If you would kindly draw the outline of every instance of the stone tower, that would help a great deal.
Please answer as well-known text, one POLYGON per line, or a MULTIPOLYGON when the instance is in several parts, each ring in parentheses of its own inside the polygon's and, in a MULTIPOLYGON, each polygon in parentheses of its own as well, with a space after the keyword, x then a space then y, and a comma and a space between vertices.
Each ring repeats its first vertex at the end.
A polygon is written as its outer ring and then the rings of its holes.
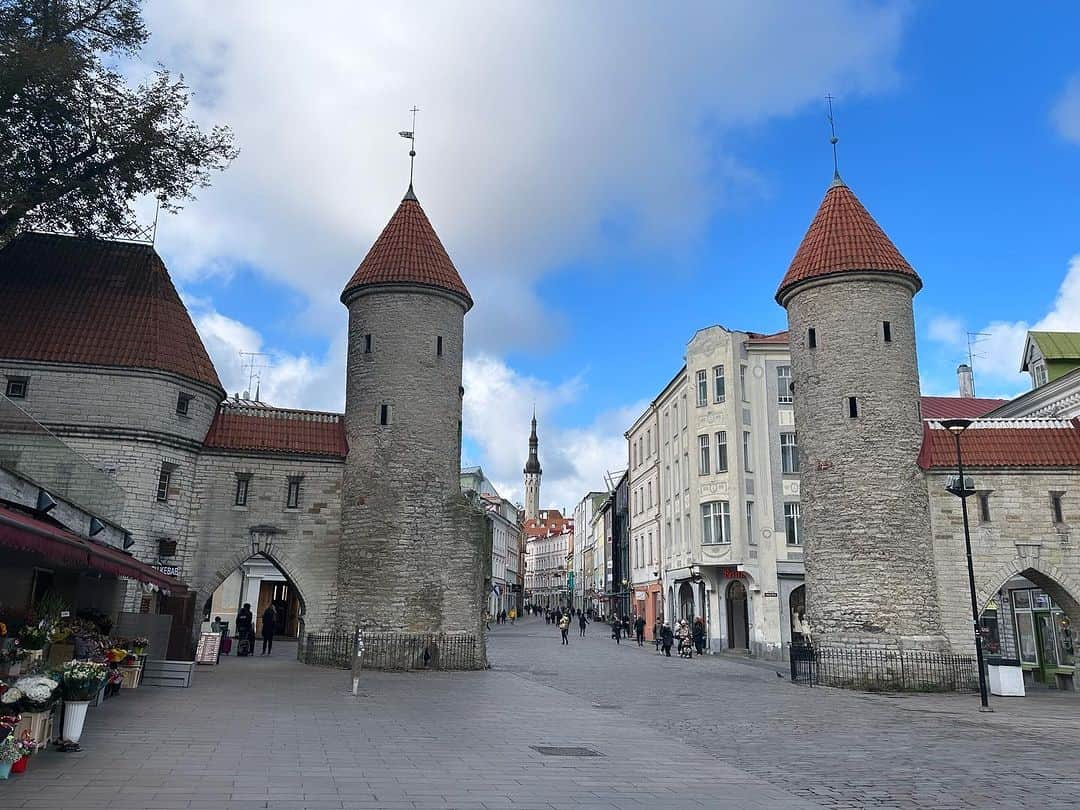
POLYGON ((534 412, 531 425, 531 432, 529 440, 529 456, 524 468, 525 498, 525 520, 538 519, 539 513, 540 489, 542 470, 538 458, 538 446, 537 423, 534 412))
POLYGON ((338 625, 347 630, 357 623, 367 629, 420 633, 462 632, 476 636, 482 654, 481 612, 485 603, 484 578, 485 554, 491 555, 483 513, 465 500, 460 491, 463 325, 473 300, 410 187, 400 205, 340 295, 349 312, 345 423, 349 448, 342 490, 342 536, 338 575, 338 625))
POLYGON ((793 370, 794 409, 801 455, 801 496, 805 554, 808 623, 815 642, 827 646, 865 646, 941 650, 946 648, 937 598, 926 483, 916 464, 922 435, 912 296, 923 286, 919 276, 837 174, 776 292, 776 300, 787 309, 793 370))

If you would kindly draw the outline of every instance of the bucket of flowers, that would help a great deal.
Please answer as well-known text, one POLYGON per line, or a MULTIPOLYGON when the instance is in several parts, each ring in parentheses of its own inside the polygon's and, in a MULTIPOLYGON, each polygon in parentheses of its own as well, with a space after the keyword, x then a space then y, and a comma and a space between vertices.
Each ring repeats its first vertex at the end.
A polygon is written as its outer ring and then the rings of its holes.
POLYGON ((16 744, 22 753, 21 758, 15 761, 11 767, 11 773, 24 773, 29 763, 29 758, 38 750, 39 746, 37 742, 31 737, 29 731, 24 731, 21 736, 16 738, 16 744))
POLYGON ((31 666, 43 657, 43 651, 48 639, 48 628, 42 623, 24 625, 19 632, 19 641, 21 646, 27 653, 28 665, 31 666))
POLYGON ((130 639, 129 644, 131 651, 137 656, 141 656, 145 654, 149 644, 149 639, 145 637, 137 637, 130 639))
POLYGON ((50 713, 60 696, 60 683, 57 679, 44 675, 32 675, 20 678, 13 687, 22 693, 18 706, 23 718, 16 731, 21 730, 23 736, 28 735, 37 743, 42 745, 47 741, 50 713))
POLYGON ((77 745, 82 733, 88 706, 101 690, 106 681, 108 669, 105 664, 87 661, 72 660, 63 665, 60 672, 62 693, 65 704, 63 736, 66 741, 77 745))
POLYGON ((12 638, 0 639, 0 669, 10 676, 15 676, 20 674, 23 660, 26 658, 26 653, 23 649, 18 639, 12 638))
POLYGON ((19 741, 14 734, 10 733, 0 741, 0 780, 5 780, 9 778, 14 763, 21 759, 24 754, 23 749, 19 741))

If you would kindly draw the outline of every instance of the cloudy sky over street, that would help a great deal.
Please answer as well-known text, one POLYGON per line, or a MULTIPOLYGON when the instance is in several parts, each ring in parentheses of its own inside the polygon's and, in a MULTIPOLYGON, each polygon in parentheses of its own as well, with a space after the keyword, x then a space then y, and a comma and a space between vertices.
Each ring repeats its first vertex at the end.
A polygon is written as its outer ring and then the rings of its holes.
POLYGON ((233 127, 242 154, 178 215, 163 217, 157 242, 230 391, 245 387, 238 351, 268 352, 260 389, 271 404, 338 410, 343 408, 345 310, 337 297, 408 186, 408 108, 417 105, 416 193, 477 302, 467 319, 465 463, 481 463, 506 496, 519 499, 529 417, 535 406, 541 422, 544 504, 567 507, 625 462, 622 432, 680 365, 683 349, 696 329, 712 324, 766 332, 786 327, 772 295, 832 176, 823 96, 835 95, 842 174, 925 280, 917 305, 924 392, 954 393, 956 364, 966 358, 968 332, 982 332, 975 364, 980 395, 1011 395, 1023 389, 1018 357, 1027 328, 1080 329, 1080 203, 1075 192, 1080 161, 1080 59, 1069 34, 1080 20, 1069 6, 1032 8, 1022 37, 1006 12, 888 2, 745 3, 661 4, 257 2, 153 0, 146 9, 152 39, 142 58, 184 73, 195 95, 196 118, 233 127), (970 58, 958 64, 954 44, 960 37, 970 58))

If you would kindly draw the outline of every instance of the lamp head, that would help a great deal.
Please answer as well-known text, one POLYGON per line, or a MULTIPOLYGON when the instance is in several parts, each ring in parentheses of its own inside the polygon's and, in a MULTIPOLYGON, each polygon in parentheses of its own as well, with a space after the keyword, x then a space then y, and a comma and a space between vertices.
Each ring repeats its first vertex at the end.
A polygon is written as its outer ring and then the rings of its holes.
POLYGON ((950 419, 940 420, 940 424, 947 430, 956 435, 960 434, 970 427, 975 421, 971 419, 956 418, 950 419))

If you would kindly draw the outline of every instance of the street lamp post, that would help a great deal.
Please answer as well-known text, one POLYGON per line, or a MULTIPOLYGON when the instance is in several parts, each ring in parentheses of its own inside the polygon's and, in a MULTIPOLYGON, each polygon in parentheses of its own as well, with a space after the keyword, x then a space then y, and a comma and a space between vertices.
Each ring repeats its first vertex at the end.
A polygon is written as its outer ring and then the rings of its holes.
POLYGON ((970 536, 969 522, 966 499, 976 491, 967 488, 964 473, 961 446, 961 434, 972 425, 973 419, 948 419, 941 422, 942 426, 952 433, 955 441, 958 471, 958 480, 955 486, 949 487, 949 491, 961 500, 968 578, 979 681, 981 704, 980 711, 992 711, 988 703, 988 693, 985 675, 976 591, 970 536))

